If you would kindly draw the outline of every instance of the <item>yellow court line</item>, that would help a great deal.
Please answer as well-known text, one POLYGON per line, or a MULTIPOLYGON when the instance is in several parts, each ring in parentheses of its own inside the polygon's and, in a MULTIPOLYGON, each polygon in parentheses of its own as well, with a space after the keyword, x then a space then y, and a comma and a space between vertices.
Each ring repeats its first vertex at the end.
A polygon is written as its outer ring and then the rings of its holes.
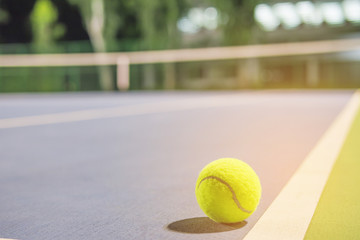
POLYGON ((72 122, 119 117, 158 113, 173 112, 178 111, 212 107, 233 106, 244 104, 246 104, 242 98, 236 98, 210 97, 212 98, 191 99, 175 101, 160 102, 129 106, 115 107, 98 109, 84 110, 68 112, 21 117, 0 119, 0 129, 45 125, 51 124, 72 122))
POLYGON ((244 240, 286 240, 290 239, 295 240, 304 238, 305 234, 315 210, 334 163, 337 158, 354 118, 360 105, 360 91, 357 91, 330 127, 304 161, 274 201, 255 225, 245 237, 244 240))

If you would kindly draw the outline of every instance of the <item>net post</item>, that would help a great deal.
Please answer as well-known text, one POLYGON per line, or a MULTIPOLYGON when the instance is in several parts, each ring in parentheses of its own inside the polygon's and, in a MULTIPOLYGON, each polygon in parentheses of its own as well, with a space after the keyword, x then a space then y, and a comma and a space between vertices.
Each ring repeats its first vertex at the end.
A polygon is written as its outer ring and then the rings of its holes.
POLYGON ((129 57, 125 55, 120 55, 122 56, 118 56, 117 61, 117 88, 120 90, 125 91, 129 89, 130 83, 130 62, 129 57))

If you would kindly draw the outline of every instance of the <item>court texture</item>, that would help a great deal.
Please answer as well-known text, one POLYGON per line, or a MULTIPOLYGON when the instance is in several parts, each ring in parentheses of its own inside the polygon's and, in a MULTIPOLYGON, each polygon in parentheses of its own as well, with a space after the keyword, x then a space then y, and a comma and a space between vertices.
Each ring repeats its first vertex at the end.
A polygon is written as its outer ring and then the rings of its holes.
POLYGON ((34 94, 0 94, 0 239, 38 240, 75 239, 187 239, 247 239, 360 239, 360 92, 356 90, 259 90, 261 91, 167 92, 77 93, 34 94), (259 207, 251 217, 242 222, 234 224, 222 224, 211 221, 201 210, 196 201, 195 192, 195 182, 201 169, 210 162, 222 157, 233 157, 243 160, 253 167, 261 180, 263 191, 259 207))

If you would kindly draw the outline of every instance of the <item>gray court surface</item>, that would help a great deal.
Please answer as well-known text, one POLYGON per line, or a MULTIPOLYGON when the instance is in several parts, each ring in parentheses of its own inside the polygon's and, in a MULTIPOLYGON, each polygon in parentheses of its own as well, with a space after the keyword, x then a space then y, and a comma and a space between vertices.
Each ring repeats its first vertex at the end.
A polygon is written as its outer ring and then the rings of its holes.
POLYGON ((138 109, 137 114, 89 119, 85 120, 5 128, 0 129, 0 237, 31 240, 50 239, 200 239, 241 239, 257 221, 350 98, 354 91, 258 91, 254 92, 196 92, 110 93, 30 94, 0 95, 0 119, 33 116, 46 116, 50 114, 97 110, 117 107, 116 111, 138 109), (249 163, 259 175, 263 188, 262 200, 256 212, 243 223, 229 225, 217 224, 208 219, 197 205, 194 190, 198 173, 207 163, 222 157, 236 157, 249 163), (153 106, 167 104, 163 111, 147 111, 147 106, 153 106), (182 102, 195 106, 189 108, 179 107, 182 102), (217 101, 230 102, 221 106, 212 103, 217 101))

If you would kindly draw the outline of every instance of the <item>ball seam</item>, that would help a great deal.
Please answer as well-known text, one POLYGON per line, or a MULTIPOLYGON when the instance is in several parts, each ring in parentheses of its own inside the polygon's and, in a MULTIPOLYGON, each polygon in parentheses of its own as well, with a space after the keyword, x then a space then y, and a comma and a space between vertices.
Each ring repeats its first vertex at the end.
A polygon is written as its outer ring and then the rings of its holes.
POLYGON ((231 191, 232 195, 232 197, 238 208, 242 211, 250 214, 253 211, 250 211, 241 206, 241 205, 236 196, 236 194, 234 190, 232 188, 227 182, 220 178, 215 176, 208 176, 204 178, 198 183, 197 189, 198 189, 203 181, 209 179, 214 179, 220 182, 226 186, 227 186, 230 191, 231 191))

